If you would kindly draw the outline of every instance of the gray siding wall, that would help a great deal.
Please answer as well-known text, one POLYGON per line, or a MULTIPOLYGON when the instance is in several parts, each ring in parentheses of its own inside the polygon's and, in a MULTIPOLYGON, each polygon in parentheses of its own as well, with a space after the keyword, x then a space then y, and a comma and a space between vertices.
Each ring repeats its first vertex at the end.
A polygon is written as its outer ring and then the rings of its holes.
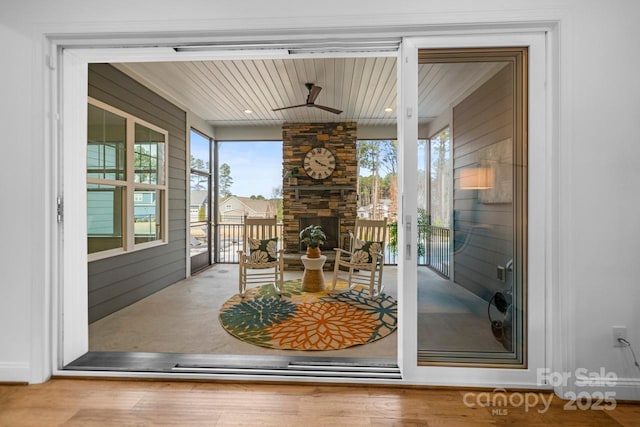
MULTIPOLYGON (((510 282, 502 282, 496 278, 497 265, 505 265, 513 256, 513 203, 482 203, 479 199, 479 192, 484 190, 461 190, 459 184, 460 172, 462 168, 479 166, 479 151, 507 138, 514 138, 514 116, 513 65, 508 65, 453 109, 453 129, 454 209, 454 281, 488 301, 495 291, 507 288, 510 282)), ((511 274, 506 275, 511 280, 511 274)))
POLYGON ((89 322, 93 322, 154 293, 163 288, 184 278, 186 269, 186 181, 185 177, 186 155, 186 113, 177 107, 108 64, 90 64, 89 69, 89 83, 88 92, 90 96, 164 129, 169 132, 169 164, 168 201, 169 207, 168 244, 131 253, 91 262, 88 266, 88 291, 89 322))

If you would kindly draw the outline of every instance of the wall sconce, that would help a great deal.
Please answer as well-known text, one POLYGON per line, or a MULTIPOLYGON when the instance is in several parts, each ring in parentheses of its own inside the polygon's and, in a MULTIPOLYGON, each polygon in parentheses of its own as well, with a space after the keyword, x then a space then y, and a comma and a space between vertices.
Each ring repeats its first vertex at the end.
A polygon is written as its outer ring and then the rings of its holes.
POLYGON ((460 172, 460 189, 467 190, 474 190, 490 189, 494 187, 495 177, 495 172, 494 168, 488 167, 478 167, 474 168, 463 168, 460 172))

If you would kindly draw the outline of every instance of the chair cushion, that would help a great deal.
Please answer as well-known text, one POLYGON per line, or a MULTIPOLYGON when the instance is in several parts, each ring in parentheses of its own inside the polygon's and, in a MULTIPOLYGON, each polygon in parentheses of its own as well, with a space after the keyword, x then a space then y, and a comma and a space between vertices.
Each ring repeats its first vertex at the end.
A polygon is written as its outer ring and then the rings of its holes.
POLYGON ((375 241, 365 241, 356 239, 354 243, 354 250, 351 259, 351 263, 372 263, 376 258, 378 253, 381 252, 383 242, 375 241))
POLYGON ((260 239, 248 238, 250 249, 250 263, 263 263, 277 261, 277 244, 278 238, 264 239, 260 239))

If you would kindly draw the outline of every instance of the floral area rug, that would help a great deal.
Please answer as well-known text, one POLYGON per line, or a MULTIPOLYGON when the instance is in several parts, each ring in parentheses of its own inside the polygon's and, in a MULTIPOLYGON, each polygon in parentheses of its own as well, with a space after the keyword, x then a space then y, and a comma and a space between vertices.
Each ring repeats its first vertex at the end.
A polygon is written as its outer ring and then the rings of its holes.
MULTIPOLYGON (((248 289, 244 299, 237 295, 227 300, 221 308, 219 319, 225 330, 237 338, 255 345, 276 349, 307 350, 335 350, 372 342, 391 334, 397 328, 397 301, 385 294, 376 299, 370 299, 360 290, 355 289, 347 292, 331 294, 327 291, 315 293, 302 292, 300 280, 285 281, 282 297, 278 297, 272 284, 248 289)), ((347 288, 345 283, 339 283, 337 288, 347 288)))

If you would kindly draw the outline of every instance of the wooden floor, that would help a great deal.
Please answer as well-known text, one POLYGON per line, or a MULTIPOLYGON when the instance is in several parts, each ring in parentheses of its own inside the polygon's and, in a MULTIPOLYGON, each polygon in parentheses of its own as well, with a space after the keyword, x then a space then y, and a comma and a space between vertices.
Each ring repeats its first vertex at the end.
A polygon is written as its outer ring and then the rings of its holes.
MULTIPOLYGON (((487 396, 480 390, 468 390, 377 387, 373 386, 287 385, 236 383, 55 379, 41 385, 0 385, 0 426, 140 426, 163 425, 190 426, 260 425, 287 426, 469 426, 479 425, 596 426, 640 426, 640 405, 618 403, 614 410, 564 410, 565 401, 553 398, 546 412, 542 403, 527 410, 519 404, 521 397, 526 397, 526 392, 508 394, 514 404, 500 407, 494 406, 480 407, 477 403, 487 396)), ((531 392, 530 401, 535 397, 549 399, 552 395, 531 392)))

